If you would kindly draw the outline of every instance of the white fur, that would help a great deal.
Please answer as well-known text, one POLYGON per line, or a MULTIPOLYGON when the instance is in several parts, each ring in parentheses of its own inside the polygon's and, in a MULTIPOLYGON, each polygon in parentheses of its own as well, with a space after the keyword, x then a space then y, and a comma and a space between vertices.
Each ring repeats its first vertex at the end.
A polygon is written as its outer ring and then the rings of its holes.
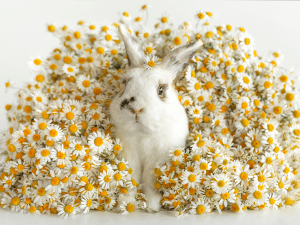
MULTIPOLYGON (((126 78, 131 78, 126 85, 124 93, 118 93, 112 102, 110 108, 110 114, 113 122, 116 128, 116 137, 120 138, 123 148, 118 157, 126 160, 134 172, 132 176, 139 184, 143 183, 143 190, 147 199, 147 207, 158 212, 160 205, 161 195, 154 189, 154 184, 156 177, 154 174, 154 170, 156 163, 163 163, 167 160, 168 151, 173 148, 185 146, 188 133, 188 119, 184 108, 180 103, 172 82, 176 74, 174 74, 174 66, 178 67, 178 63, 170 68, 163 62, 158 66, 151 70, 145 70, 140 63, 136 64, 140 60, 136 59, 137 54, 132 53, 132 48, 138 51, 138 46, 129 47, 137 44, 134 40, 129 37, 124 28, 119 28, 123 38, 129 60, 135 57, 135 64, 126 71, 126 78), (138 114, 138 121, 136 121, 135 115, 127 108, 121 108, 121 102, 126 99, 130 99, 131 97, 135 97, 135 101, 129 103, 129 106, 137 110, 144 108, 142 112, 138 114), (159 98, 157 91, 159 84, 168 84, 168 88, 166 92, 166 98, 163 100, 159 98), (127 50, 130 47, 131 52, 127 50)), ((128 191, 128 198, 134 199, 134 193, 128 191)), ((191 51, 195 52, 195 48, 200 46, 190 47, 189 56, 191 51)), ((182 52, 186 53, 186 48, 182 52)), ((187 63, 191 58, 187 58, 187 63)), ((180 55, 180 51, 176 54, 180 55)))

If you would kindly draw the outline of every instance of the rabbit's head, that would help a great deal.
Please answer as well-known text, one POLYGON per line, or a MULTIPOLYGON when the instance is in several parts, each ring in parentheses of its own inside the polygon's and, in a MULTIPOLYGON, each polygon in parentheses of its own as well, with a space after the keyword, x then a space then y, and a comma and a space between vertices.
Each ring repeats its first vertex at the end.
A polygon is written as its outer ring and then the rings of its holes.
POLYGON ((125 78, 123 82, 124 86, 122 90, 116 95, 111 104, 110 109, 110 114, 117 131, 130 134, 135 133, 148 135, 152 133, 161 133, 168 132, 172 129, 181 129, 188 130, 188 122, 186 112, 180 103, 175 89, 172 83, 178 73, 182 72, 185 67, 202 44, 200 41, 178 48, 165 56, 160 63, 156 65, 150 70, 144 68, 143 65, 145 58, 145 54, 140 48, 137 42, 123 25, 119 25, 119 31, 125 45, 129 67, 126 71, 125 78))

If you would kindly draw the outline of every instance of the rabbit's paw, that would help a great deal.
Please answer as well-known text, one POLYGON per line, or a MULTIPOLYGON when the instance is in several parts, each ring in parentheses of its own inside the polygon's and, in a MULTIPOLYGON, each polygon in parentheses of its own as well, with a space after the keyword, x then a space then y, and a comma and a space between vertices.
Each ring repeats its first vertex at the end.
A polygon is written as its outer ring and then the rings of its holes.
POLYGON ((155 213, 153 212, 158 212, 160 210, 161 206, 160 202, 161 198, 161 194, 160 194, 156 192, 149 192, 152 193, 147 195, 147 199, 146 203, 147 203, 146 211, 148 212, 155 213))

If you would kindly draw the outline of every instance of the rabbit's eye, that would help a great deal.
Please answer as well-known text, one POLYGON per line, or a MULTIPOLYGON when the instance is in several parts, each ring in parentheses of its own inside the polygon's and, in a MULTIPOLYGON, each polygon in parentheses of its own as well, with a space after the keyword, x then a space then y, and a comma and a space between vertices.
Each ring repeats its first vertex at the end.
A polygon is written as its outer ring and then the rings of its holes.
POLYGON ((167 84, 160 84, 157 91, 158 92, 158 96, 163 100, 165 100, 166 95, 166 91, 168 86, 167 84))

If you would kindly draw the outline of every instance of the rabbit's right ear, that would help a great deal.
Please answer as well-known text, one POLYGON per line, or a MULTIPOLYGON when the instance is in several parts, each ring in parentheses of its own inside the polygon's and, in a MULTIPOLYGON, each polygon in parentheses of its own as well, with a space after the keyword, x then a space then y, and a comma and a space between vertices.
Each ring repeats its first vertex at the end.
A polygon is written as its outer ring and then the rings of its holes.
POLYGON ((136 40, 125 27, 125 26, 121 24, 118 28, 120 34, 124 42, 128 60, 130 68, 131 67, 139 67, 143 65, 144 56, 145 56, 144 52, 141 50, 139 45, 137 41, 136 40))
POLYGON ((161 62, 160 67, 171 72, 172 74, 172 79, 174 79, 178 73, 181 73, 188 64, 190 60, 196 52, 203 44, 204 43, 200 40, 197 41, 178 48, 170 52, 163 58, 161 62))

